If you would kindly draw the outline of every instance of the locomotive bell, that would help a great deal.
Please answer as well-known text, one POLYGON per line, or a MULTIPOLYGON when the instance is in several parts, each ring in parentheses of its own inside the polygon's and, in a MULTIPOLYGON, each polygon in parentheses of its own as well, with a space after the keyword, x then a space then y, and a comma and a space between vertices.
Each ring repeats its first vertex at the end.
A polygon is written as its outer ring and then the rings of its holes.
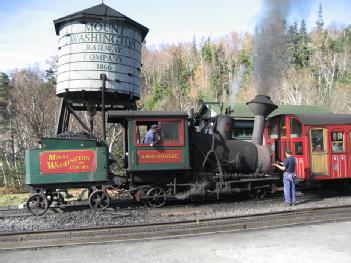
POLYGON ((274 104, 269 96, 261 95, 256 95, 255 98, 250 101, 246 103, 255 116, 254 127, 252 139, 253 142, 257 144, 262 145, 263 141, 263 134, 265 122, 266 117, 272 112, 276 109, 278 108, 278 106, 274 104))

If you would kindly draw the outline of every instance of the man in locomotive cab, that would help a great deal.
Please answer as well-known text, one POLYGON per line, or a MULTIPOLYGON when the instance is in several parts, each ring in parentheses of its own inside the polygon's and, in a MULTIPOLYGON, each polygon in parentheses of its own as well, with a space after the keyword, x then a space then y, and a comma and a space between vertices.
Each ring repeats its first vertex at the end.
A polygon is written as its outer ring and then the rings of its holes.
POLYGON ((156 124, 152 124, 150 128, 145 135, 143 142, 145 144, 150 144, 148 145, 152 146, 160 142, 160 135, 159 137, 160 127, 156 124))
POLYGON ((286 157, 284 161, 285 162, 278 162, 274 164, 275 166, 283 171, 284 171, 283 177, 284 189, 284 197, 286 205, 296 205, 296 200, 295 185, 296 181, 295 164, 295 158, 291 155, 292 153, 288 148, 285 152, 286 157))

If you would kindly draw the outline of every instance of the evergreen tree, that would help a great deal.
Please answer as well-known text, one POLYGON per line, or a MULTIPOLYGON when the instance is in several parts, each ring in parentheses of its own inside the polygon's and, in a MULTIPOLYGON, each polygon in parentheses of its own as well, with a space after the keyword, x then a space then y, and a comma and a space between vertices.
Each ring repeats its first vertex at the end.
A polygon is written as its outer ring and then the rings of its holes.
POLYGON ((178 46, 174 51, 172 55, 173 55, 172 61, 170 69, 170 74, 172 86, 173 95, 177 102, 175 106, 180 110, 183 110, 183 103, 187 100, 189 88, 188 82, 191 75, 191 71, 188 66, 185 62, 184 57, 182 46, 178 46))
POLYGON ((295 65, 295 66, 299 64, 298 61, 298 52, 300 39, 300 35, 298 31, 297 24, 297 22, 296 21, 293 25, 289 26, 287 33, 286 40, 286 46, 287 44, 286 52, 287 60, 289 64, 295 65))
POLYGON ((191 54, 193 57, 197 57, 198 53, 196 39, 196 37, 194 36, 192 41, 191 48, 191 54))
POLYGON ((319 4, 318 17, 316 23, 317 30, 322 31, 324 26, 323 13, 322 7, 322 3, 319 4))
MULTIPOLYGON (((10 137, 9 117, 7 113, 7 95, 9 83, 9 79, 7 75, 4 73, 0 73, 0 158, 1 166, 6 164, 2 164, 2 160, 5 160, 5 146, 8 141, 9 141, 10 137)), ((3 177, 4 184, 6 183, 6 179, 5 177, 4 170, 0 170, 0 177, 3 177)))
POLYGON ((2 72, 0 72, 0 88, 1 90, 6 87, 7 87, 9 83, 9 79, 8 75, 2 72))
POLYGON ((0 132, 2 135, 7 132, 6 131, 8 128, 8 119, 6 105, 7 107, 7 95, 9 83, 9 79, 8 75, 4 73, 0 73, 0 132))
POLYGON ((310 57, 310 53, 308 45, 309 40, 305 22, 306 21, 302 20, 300 28, 299 30, 296 22, 288 28, 286 46, 287 44, 286 52, 287 60, 289 64, 295 67, 300 68, 307 66, 309 62, 310 57))
POLYGON ((304 41, 308 41, 308 35, 306 25, 305 20, 302 20, 301 23, 299 32, 302 40, 304 41))
POLYGON ((202 57, 205 62, 211 62, 212 60, 212 54, 213 56, 212 52, 210 38, 208 38, 204 43, 201 49, 201 53, 202 57))
POLYGON ((299 40, 298 59, 298 64, 302 67, 308 66, 310 58, 311 53, 308 44, 309 46, 309 39, 305 22, 306 21, 302 20, 299 32, 299 40))

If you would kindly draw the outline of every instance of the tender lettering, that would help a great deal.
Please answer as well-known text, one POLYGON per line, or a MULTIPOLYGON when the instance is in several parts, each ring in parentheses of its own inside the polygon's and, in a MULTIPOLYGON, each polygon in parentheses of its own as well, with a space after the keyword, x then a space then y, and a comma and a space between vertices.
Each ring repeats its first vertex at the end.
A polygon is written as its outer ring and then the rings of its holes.
POLYGON ((68 155, 60 155, 54 154, 56 155, 49 155, 49 156, 47 164, 49 170, 51 170, 65 167, 69 167, 74 169, 78 169, 79 168, 74 168, 74 165, 71 164, 81 163, 84 164, 84 162, 89 161, 90 161, 90 158, 91 157, 82 155, 83 156, 76 156, 69 158, 68 159, 68 155), (49 162, 52 161, 54 162, 49 162))
POLYGON ((46 174, 67 173, 71 173, 88 172, 95 171, 96 168, 95 151, 91 150, 76 150, 68 151, 58 151, 42 152, 40 158, 40 169, 41 173, 46 174))

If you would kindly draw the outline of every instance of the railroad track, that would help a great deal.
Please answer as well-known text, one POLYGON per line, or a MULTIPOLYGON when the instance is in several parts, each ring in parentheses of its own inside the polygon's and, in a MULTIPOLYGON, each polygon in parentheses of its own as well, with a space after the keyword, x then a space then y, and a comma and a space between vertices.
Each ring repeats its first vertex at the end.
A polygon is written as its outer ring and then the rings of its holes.
POLYGON ((330 207, 301 209, 269 213, 264 213, 252 215, 228 217, 187 221, 181 221, 173 223, 142 224, 136 225, 126 225, 103 227, 80 228, 67 230, 58 230, 27 232, 5 233, 0 234, 0 251, 16 250, 23 249, 31 249, 89 244, 99 244, 109 242, 131 241, 149 239, 155 239, 219 233, 267 228, 289 226, 303 224, 312 224, 326 222, 345 221, 351 220, 351 205, 330 207))
MULTIPOLYGON (((70 212, 71 211, 77 211, 85 209, 90 209, 89 204, 85 201, 71 204, 50 207, 47 213, 49 214, 70 212)), ((140 208, 141 205, 130 199, 123 199, 119 200, 112 200, 109 210, 116 211, 128 211, 140 208)), ((23 217, 34 216, 25 208, 21 209, 15 208, 2 208, 0 211, 0 218, 13 217, 23 217)), ((319 191, 311 190, 313 191, 297 192, 297 195, 300 202, 306 199, 317 199, 324 195, 324 197, 331 197, 339 196, 341 193, 333 193, 325 195, 325 193, 319 191)), ((247 202, 261 200, 281 201, 282 197, 280 192, 278 192, 266 197, 248 200, 244 200, 247 202)), ((198 206, 199 202, 194 202, 176 201, 168 205, 164 208, 182 208, 185 203, 189 205, 198 206)), ((212 204, 218 202, 233 202, 233 199, 223 199, 219 200, 215 198, 210 198, 207 200, 208 204, 212 204)), ((203 200, 200 204, 205 204, 203 200)), ((163 209, 162 207, 157 209, 163 209)))
MULTIPOLYGON (((73 211, 77 211, 87 209, 91 209, 87 201, 81 201, 83 202, 79 202, 67 204, 62 204, 57 206, 53 206, 48 209, 47 214, 63 213, 73 211)), ((0 211, 0 219, 2 218, 19 217, 24 217, 33 216, 27 209, 26 207, 22 208, 1 208, 0 211)), ((114 200, 110 205, 110 209, 111 209, 115 210, 112 208, 119 206, 119 210, 129 210, 136 209, 138 206, 135 202, 128 199, 122 200, 114 200)))

